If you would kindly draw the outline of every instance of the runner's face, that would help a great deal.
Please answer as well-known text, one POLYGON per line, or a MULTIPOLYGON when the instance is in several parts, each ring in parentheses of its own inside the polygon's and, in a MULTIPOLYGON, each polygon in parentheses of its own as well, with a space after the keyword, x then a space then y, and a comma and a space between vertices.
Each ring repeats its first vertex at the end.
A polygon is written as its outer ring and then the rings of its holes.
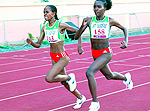
POLYGON ((53 16, 55 15, 54 12, 53 13, 49 7, 45 7, 44 10, 44 17, 46 21, 50 20, 55 17, 53 16))
POLYGON ((104 8, 104 6, 103 2, 99 1, 95 1, 94 5, 93 9, 94 8, 95 15, 99 17, 103 15, 105 12, 106 8, 104 8))

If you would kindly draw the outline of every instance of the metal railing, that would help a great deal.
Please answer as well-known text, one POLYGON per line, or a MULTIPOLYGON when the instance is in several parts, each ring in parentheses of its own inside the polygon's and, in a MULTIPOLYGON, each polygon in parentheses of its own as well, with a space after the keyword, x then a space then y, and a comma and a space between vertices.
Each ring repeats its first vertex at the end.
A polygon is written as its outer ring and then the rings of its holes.
MULTIPOLYGON (((40 18, 38 19, 28 19, 10 20, 4 20, 0 21, 0 43, 6 45, 7 45, 12 42, 21 41, 25 41, 28 36, 28 33, 33 33, 34 36, 36 36, 40 35, 40 25, 44 20, 40 18)), ((148 19, 149 15, 150 17, 150 12, 143 12, 139 13, 133 13, 115 14, 112 15, 110 13, 109 16, 112 16, 116 18, 121 16, 122 20, 120 19, 117 21, 122 21, 123 25, 124 25, 129 29, 139 28, 143 33, 143 27, 150 27, 150 23, 148 19), (133 18, 134 17, 136 18, 133 18)), ((76 21, 75 25, 80 26, 82 22, 83 16, 73 15, 71 16, 63 16, 60 18, 62 21, 63 22, 72 22, 76 21)))

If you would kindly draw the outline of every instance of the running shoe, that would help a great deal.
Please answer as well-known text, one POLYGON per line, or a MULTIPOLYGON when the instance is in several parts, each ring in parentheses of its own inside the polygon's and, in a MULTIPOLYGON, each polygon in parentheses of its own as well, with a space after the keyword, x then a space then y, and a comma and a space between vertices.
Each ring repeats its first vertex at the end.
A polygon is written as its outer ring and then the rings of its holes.
POLYGON ((78 99, 77 97, 76 105, 72 108, 77 109, 81 108, 82 104, 86 101, 86 99, 84 95, 82 95, 82 99, 78 99))
POLYGON ((98 111, 100 108, 100 106, 99 102, 91 102, 91 104, 89 108, 89 111, 98 111))
POLYGON ((127 78, 126 82, 124 79, 123 82, 126 86, 126 89, 127 87, 130 91, 133 87, 133 83, 131 79, 131 74, 129 72, 125 74, 126 79, 127 78))
POLYGON ((70 76, 71 79, 66 81, 68 84, 71 92, 73 92, 76 88, 76 82, 74 73, 72 73, 67 76, 70 76))

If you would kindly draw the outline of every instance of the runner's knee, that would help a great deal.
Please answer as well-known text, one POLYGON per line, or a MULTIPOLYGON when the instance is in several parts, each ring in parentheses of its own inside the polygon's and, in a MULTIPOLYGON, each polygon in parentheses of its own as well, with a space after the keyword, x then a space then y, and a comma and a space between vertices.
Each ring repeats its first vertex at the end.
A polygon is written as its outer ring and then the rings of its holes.
POLYGON ((46 82, 51 83, 52 83, 53 79, 51 77, 47 76, 45 78, 46 82))
POLYGON ((94 75, 92 71, 89 69, 87 69, 86 73, 86 77, 89 78, 93 76, 94 75))

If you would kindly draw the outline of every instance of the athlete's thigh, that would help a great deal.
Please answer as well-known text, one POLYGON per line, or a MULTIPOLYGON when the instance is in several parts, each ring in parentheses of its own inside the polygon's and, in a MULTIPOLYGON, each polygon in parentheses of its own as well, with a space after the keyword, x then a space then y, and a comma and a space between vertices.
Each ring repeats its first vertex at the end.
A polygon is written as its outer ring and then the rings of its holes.
POLYGON ((92 72, 96 72, 100 70, 104 67, 105 67, 106 64, 111 60, 112 56, 110 53, 106 53, 108 54, 104 54, 99 57, 93 62, 89 68, 92 72))
POLYGON ((60 71, 60 73, 58 74, 63 75, 67 75, 65 67, 60 71))
POLYGON ((61 58, 58 62, 56 62, 52 60, 52 63, 53 65, 49 72, 50 75, 54 75, 54 76, 58 74, 64 74, 62 75, 66 74, 65 67, 69 62, 69 57, 65 57, 61 58))
POLYGON ((108 64, 106 64, 101 70, 100 68, 100 72, 105 76, 109 76, 113 74, 112 73, 111 69, 110 69, 108 64))

